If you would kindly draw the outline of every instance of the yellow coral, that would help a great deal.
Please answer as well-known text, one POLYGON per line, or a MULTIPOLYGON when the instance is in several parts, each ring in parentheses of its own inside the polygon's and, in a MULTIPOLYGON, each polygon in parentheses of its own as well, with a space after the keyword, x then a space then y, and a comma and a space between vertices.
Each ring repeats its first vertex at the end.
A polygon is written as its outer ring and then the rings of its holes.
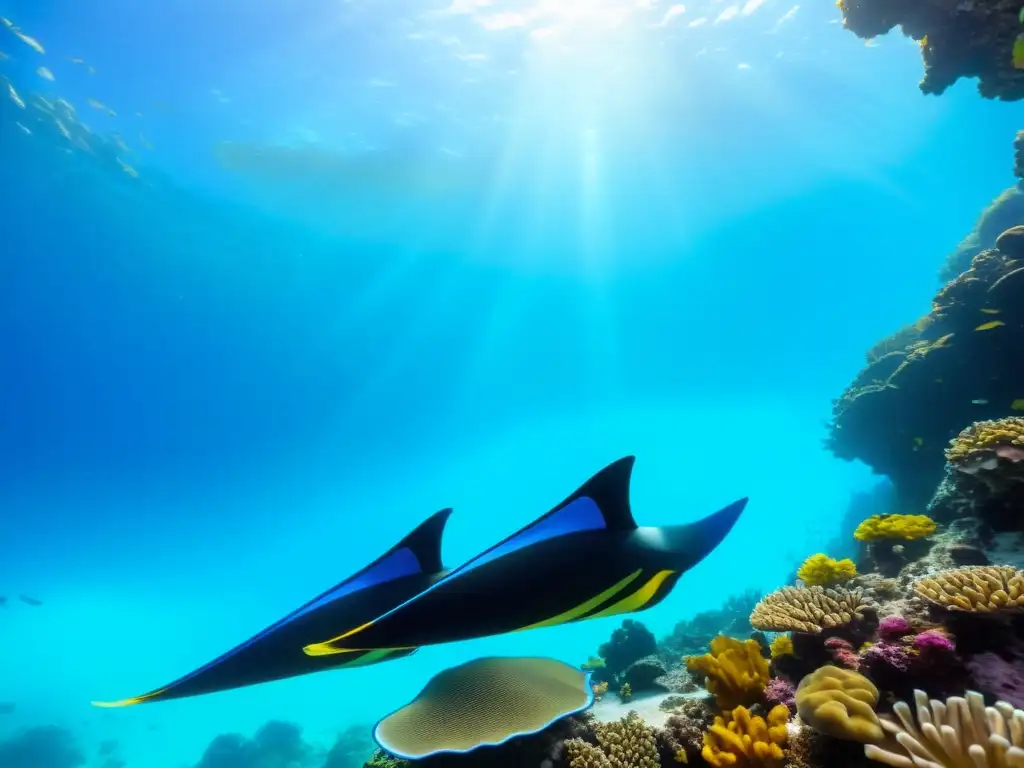
POLYGON ((760 699, 769 679, 768 661, 762 656, 760 645, 754 640, 741 641, 718 634, 711 642, 709 655, 686 657, 688 670, 703 673, 707 678, 706 689, 714 695, 720 708, 724 710, 754 703, 760 699))
POLYGON ((790 634, 780 634, 770 644, 771 657, 774 659, 788 655, 795 655, 794 646, 790 634))
POLYGON ((861 522, 854 533, 856 539, 862 541, 869 542, 881 539, 896 539, 911 540, 931 536, 936 530, 936 522, 926 515, 913 515, 893 514, 891 515, 874 515, 861 522))
POLYGON ((1009 417, 1001 419, 977 422, 962 430, 958 436, 952 440, 945 453, 946 460, 952 463, 959 463, 968 459, 975 452, 993 450, 1000 446, 1012 446, 1024 448, 1024 417, 1009 417))
POLYGON ((797 577, 808 586, 831 586, 849 580, 857 575, 856 566, 851 559, 836 560, 822 553, 817 553, 807 558, 798 570, 797 577))
POLYGON ((875 711, 879 695, 877 689, 867 678, 855 671, 831 666, 824 666, 803 678, 797 689, 795 699, 798 713, 803 721, 818 731, 832 737, 866 743, 875 743, 883 740, 884 734, 875 711))
POLYGON ((1024 609, 1024 573, 1011 566, 973 566, 943 571, 915 582, 914 589, 917 596, 933 604, 955 611, 982 613, 1019 610, 1024 609))
POLYGON ((704 744, 701 755, 705 762, 717 768, 728 766, 739 768, 781 768, 785 759, 784 747, 788 736, 787 723, 791 714, 786 705, 778 705, 768 713, 767 718, 755 717, 743 706, 732 709, 728 722, 722 717, 717 717, 704 736, 704 744))

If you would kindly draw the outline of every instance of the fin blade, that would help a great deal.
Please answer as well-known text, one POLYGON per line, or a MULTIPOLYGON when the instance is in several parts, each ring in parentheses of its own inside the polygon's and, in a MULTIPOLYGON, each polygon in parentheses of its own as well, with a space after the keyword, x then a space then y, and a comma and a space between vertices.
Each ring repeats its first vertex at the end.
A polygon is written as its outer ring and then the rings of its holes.
POLYGON ((681 533, 684 549, 692 560, 691 567, 701 561, 717 548, 731 531, 750 500, 745 497, 730 504, 705 518, 681 527, 681 533))
POLYGON ((524 527, 454 569, 425 590, 386 612, 370 622, 333 638, 304 647, 306 655, 328 655, 359 649, 343 642, 348 638, 392 615, 406 606, 462 575, 484 564, 536 543, 566 534, 590 530, 631 530, 637 527, 632 515, 629 502, 629 484, 636 457, 627 456, 610 464, 598 472, 554 508, 524 527))

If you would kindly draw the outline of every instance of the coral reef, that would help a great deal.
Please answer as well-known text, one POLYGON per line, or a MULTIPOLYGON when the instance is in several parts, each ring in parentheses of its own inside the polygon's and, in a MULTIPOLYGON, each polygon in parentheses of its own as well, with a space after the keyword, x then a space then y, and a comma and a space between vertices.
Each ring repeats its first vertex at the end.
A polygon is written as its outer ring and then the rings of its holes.
MULTIPOLYGON (((996 240, 1001 233, 1016 226, 1024 225, 1024 194, 1019 185, 1004 190, 983 210, 973 229, 947 258, 940 272, 940 278, 944 283, 952 280, 958 275, 968 269, 973 258, 982 251, 996 247, 996 240)), ((1021 142, 1020 137, 1023 132, 1019 132, 1015 147, 1021 142)), ((1017 147, 1016 152, 1019 157, 1022 151, 1017 147)), ((1024 178, 1020 172, 1017 177, 1024 178)))
POLYGON ((967 665, 978 687, 982 690, 1020 709, 1024 709, 1024 658, 1011 651, 1009 660, 993 652, 987 652, 975 655, 967 665))
POLYGON ((1008 566, 976 566, 938 573, 933 577, 923 579, 914 586, 916 594, 933 605, 950 610, 983 613, 996 611, 1024 609, 1024 573, 1008 566))
POLYGON ((907 702, 899 701, 893 706, 895 717, 883 715, 880 719, 883 729, 893 737, 885 745, 869 744, 865 745, 865 756, 872 760, 899 768, 922 766, 929 768, 960 768, 964 766, 1003 768, 1024 765, 1024 712, 1014 712, 1013 707, 1003 701, 987 709, 980 694, 969 692, 963 697, 951 697, 945 701, 932 700, 921 690, 914 692, 915 713, 907 702))
POLYGON ((784 747, 788 738, 789 709, 782 704, 771 709, 765 718, 754 716, 744 706, 736 707, 726 717, 718 716, 704 737, 704 744, 701 754, 707 764, 718 767, 726 766, 776 768, 781 768, 785 758, 784 747))
POLYGON ((687 657, 686 663, 689 670, 707 676, 706 689, 714 695, 718 706, 724 710, 743 705, 749 705, 761 700, 762 694, 769 679, 768 661, 763 657, 760 644, 753 640, 742 641, 721 635, 711 640, 709 654, 687 657))
POLYGON ((22 731, 11 738, 0 742, 0 768, 77 768, 86 764, 86 756, 77 745, 71 733, 63 728, 52 726, 41 726, 22 731))
POLYGON ((1015 352, 1024 346, 1024 271, 1012 256, 991 248, 975 255, 969 268, 945 285, 935 296, 931 312, 917 323, 917 339, 904 347, 869 363, 835 403, 827 445, 838 458, 858 459, 893 480, 897 509, 924 510, 943 476, 945 448, 950 440, 968 425, 980 419, 1002 417, 1022 399, 1017 382, 1024 378, 1024 357, 1015 352))
POLYGON ((820 732, 836 738, 869 743, 880 741, 883 735, 875 710, 880 695, 870 680, 855 671, 829 666, 824 666, 804 678, 797 687, 796 698, 797 710, 802 720, 820 732))
POLYGON ((776 632, 795 631, 805 633, 820 633, 826 628, 839 627, 864 617, 865 612, 870 606, 863 600, 860 592, 841 589, 828 589, 817 587, 785 587, 769 594, 756 605, 750 617, 750 623, 757 629, 776 632))
POLYGON ((654 731, 634 712, 630 713, 620 721, 598 725, 596 729, 596 746, 580 738, 569 739, 565 743, 565 750, 570 768, 660 768, 660 759, 654 731))
POLYGON ((837 560, 822 553, 817 553, 807 558, 800 567, 797 572, 798 579, 808 586, 833 586, 853 578, 858 574, 853 560, 847 559, 837 560))
POLYGON ((706 649, 714 637, 720 634, 736 637, 748 636, 753 630, 748 619, 750 612, 763 595, 759 591, 749 590, 743 593, 728 597, 721 609, 706 611, 696 614, 692 619, 678 622, 670 635, 660 642, 660 653, 665 660, 675 659, 681 656, 698 655, 706 649))
POLYGON ((978 92, 985 98, 1012 101, 1024 98, 1024 71, 1015 67, 1013 50, 1020 28, 1020 4, 1014 0, 992 0, 968 3, 951 0, 926 4, 891 0, 839 0, 844 26, 859 37, 869 39, 884 35, 898 25, 905 35, 919 42, 925 72, 919 86, 924 94, 941 94, 960 78, 978 78, 978 92))
POLYGON ((935 521, 925 515, 889 514, 891 515, 875 515, 861 522, 855 531, 854 536, 858 541, 869 542, 885 539, 905 540, 909 541, 932 535, 936 529, 935 521))

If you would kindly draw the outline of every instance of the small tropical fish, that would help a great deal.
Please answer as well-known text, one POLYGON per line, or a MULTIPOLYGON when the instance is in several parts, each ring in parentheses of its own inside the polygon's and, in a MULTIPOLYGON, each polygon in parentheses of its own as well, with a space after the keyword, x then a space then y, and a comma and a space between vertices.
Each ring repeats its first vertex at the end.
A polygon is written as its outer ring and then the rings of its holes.
POLYGON ((60 132, 66 139, 71 140, 72 136, 67 128, 60 119, 55 119, 55 123, 57 126, 60 132))
POLYGON ((71 63, 79 65, 83 65, 86 63, 85 62, 82 58, 78 57, 71 57, 69 60, 71 63))
POLYGON ((985 314, 993 314, 991 315, 999 314, 1001 310, 992 308, 981 308, 980 311, 985 314))
POLYGON ((63 98, 58 98, 56 101, 58 105, 62 106, 67 112, 73 115, 76 114, 76 110, 74 106, 69 102, 63 98))
POLYGON ((9 19, 5 17, 0 17, 0 21, 3 25, 9 29, 13 29, 14 27, 13 22, 9 19))
POLYGON ((978 326, 973 330, 978 331, 982 331, 994 329, 1006 325, 1003 321, 998 320, 994 320, 982 324, 978 326))
POLYGON ((91 107, 100 111, 106 111, 109 113, 113 112, 109 107, 102 102, 96 99, 92 98, 88 98, 87 102, 91 107))
POLYGON ((49 81, 54 81, 55 79, 53 74, 46 66, 41 66, 36 69, 36 74, 45 79, 49 81))
MULTIPOLYGON (((31 135, 31 130, 26 126, 20 122, 16 121, 16 125, 25 133, 31 135)), ((3 604, 3 599, 0 599, 0 604, 3 604)))
POLYGON ((45 54, 45 50, 41 44, 37 40, 15 28, 11 27, 12 32, 23 42, 31 47, 40 54, 45 54))
POLYGON ((1013 400, 1010 406, 1011 410, 1018 411, 1024 411, 1024 398, 1019 398, 1014 400, 1013 400))
POLYGON ((118 158, 117 161, 120 166, 124 172, 133 178, 138 178, 138 172, 130 165, 118 158))
POLYGON ((1024 69, 1024 33, 1020 33, 1017 37, 1014 42, 1012 50, 1012 60, 1013 66, 1017 69, 1024 69))
POLYGON ((128 153, 132 152, 131 148, 125 143, 121 135, 115 132, 113 135, 113 140, 117 147, 123 152, 128 153))
POLYGON ((16 105, 22 109, 26 108, 25 104, 14 88, 12 84, 8 83, 8 89, 9 95, 12 100, 16 105))
POLYGON ((971 403, 977 405, 986 405, 990 402, 986 399, 975 399, 971 401, 971 403))
POLYGON ((38 607, 42 605, 42 601, 24 594, 20 594, 19 598, 22 602, 26 604, 34 607, 38 607))
POLYGON ((923 438, 919 437, 914 437, 913 440, 915 444, 915 445, 919 447, 923 445, 923 438))

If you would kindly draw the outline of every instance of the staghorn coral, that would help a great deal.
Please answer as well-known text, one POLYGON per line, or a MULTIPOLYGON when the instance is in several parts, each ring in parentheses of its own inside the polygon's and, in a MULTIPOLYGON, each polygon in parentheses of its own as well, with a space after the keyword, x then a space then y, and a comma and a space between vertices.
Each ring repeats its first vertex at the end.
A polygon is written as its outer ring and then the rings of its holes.
POLYGON ((832 586, 846 581, 857 576, 857 570, 853 561, 849 559, 836 560, 822 553, 817 553, 808 557, 798 569, 797 574, 798 579, 808 586, 832 586))
POLYGON ((701 756, 708 765, 719 767, 724 766, 775 768, 781 768, 785 759, 784 747, 788 737, 787 725, 790 715, 789 708, 781 704, 771 709, 765 718, 755 717, 744 707, 736 707, 729 714, 729 718, 718 717, 705 735, 701 756))
POLYGON ((929 700, 924 691, 914 690, 916 722, 910 705, 901 700, 893 706, 895 716, 883 715, 880 719, 883 728, 891 738, 884 744, 866 744, 864 752, 868 759, 898 768, 964 768, 1015 768, 1024 765, 1024 712, 1016 711, 1006 702, 996 702, 994 707, 985 707, 981 694, 970 691, 963 697, 950 697, 945 701, 929 700))
POLYGON ((930 536, 936 531, 936 522, 926 515, 889 514, 891 515, 874 515, 863 521, 854 532, 854 536, 858 541, 870 542, 882 539, 913 540, 930 536))
POLYGON ((975 566, 946 571, 922 579, 914 584, 914 590, 917 596, 932 604, 949 610, 979 613, 1024 609, 1024 572, 1009 566, 975 566))
POLYGON ((704 674, 707 678, 706 686, 708 691, 713 694, 719 707, 723 709, 731 709, 738 706, 758 702, 769 679, 768 661, 762 656, 761 645, 754 640, 743 641, 719 635, 710 642, 710 653, 686 658, 687 669, 704 674))
POLYGON ((870 607, 862 598, 860 591, 850 591, 838 588, 829 590, 815 585, 814 587, 784 587, 765 596, 755 607, 750 617, 751 624, 757 629, 777 632, 794 631, 808 633, 821 633, 823 629, 843 626, 863 617, 864 612, 870 607))
POLYGON ((869 743, 880 741, 883 733, 874 709, 878 701, 878 691, 866 677, 852 670, 842 669, 832 666, 824 666, 804 678, 797 687, 796 698, 797 710, 802 720, 820 732, 836 738, 869 743))
POLYGON ((990 0, 970 3, 954 0, 918 3, 907 0, 838 0, 845 27, 861 38, 870 39, 885 34, 898 25, 904 34, 919 42, 924 68, 924 75, 918 86, 923 93, 939 95, 961 78, 978 78, 978 92, 985 98, 1012 101, 1024 98, 1024 72, 1014 66, 1013 48, 1020 27, 1018 19, 1020 4, 1015 0, 990 0))

